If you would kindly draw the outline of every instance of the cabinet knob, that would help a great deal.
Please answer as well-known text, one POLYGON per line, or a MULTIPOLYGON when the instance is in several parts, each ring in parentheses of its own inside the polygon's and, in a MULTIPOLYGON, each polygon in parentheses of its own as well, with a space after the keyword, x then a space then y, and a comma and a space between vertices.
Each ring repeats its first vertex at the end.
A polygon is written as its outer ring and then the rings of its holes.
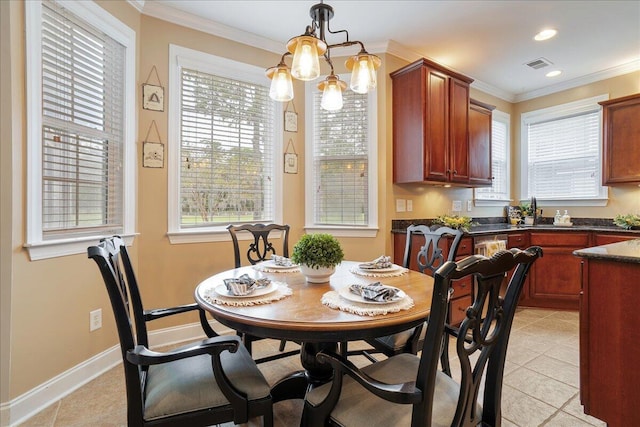
POLYGON ((457 175, 457 170, 454 170, 453 173, 455 175, 457 175))

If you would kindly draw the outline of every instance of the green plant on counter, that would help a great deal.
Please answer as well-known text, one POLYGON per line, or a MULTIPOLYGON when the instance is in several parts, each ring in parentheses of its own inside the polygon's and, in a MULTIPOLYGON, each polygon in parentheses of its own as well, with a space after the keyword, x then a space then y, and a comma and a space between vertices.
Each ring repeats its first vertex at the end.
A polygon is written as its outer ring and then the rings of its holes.
POLYGON ((329 267, 333 267, 340 263, 344 258, 344 253, 338 240, 333 235, 321 233, 303 235, 299 241, 295 244, 291 258, 294 263, 299 264, 304 264, 312 268, 329 267))
POLYGON ((627 214, 625 215, 617 215, 614 219, 614 224, 620 227, 627 229, 635 228, 636 227, 640 227, 640 216, 633 214, 627 214))
POLYGON ((446 226, 455 229, 461 229, 468 232, 473 223, 470 217, 454 215, 451 216, 447 215, 442 215, 435 218, 434 223, 446 226))
POLYGON ((520 210, 522 214, 522 216, 526 217, 527 216, 533 216, 533 210, 531 204, 528 202, 523 202, 520 206, 520 210))

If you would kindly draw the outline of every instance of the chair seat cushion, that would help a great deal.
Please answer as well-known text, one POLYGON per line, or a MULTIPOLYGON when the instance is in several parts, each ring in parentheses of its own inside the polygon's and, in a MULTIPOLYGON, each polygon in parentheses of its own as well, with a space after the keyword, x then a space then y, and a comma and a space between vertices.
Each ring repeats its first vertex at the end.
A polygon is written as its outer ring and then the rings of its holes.
MULTIPOLYGON (((386 427, 391 426, 398 427, 411 425, 411 405, 402 405, 389 402, 374 395, 349 377, 345 375, 340 399, 331 414, 331 418, 340 425, 352 427, 358 426, 369 427, 382 426, 386 427)), ((365 367, 361 370, 378 381, 392 384, 404 382, 415 381, 417 373, 420 357, 410 354, 404 353, 365 367)), ((455 414, 459 391, 459 385, 450 377, 439 371, 436 377, 433 408, 432 426, 450 426, 455 414)), ((316 407, 326 396, 332 384, 328 383, 309 392, 306 397, 307 402, 316 407)), ((477 408, 479 418, 482 410, 478 403, 477 408)))
MULTIPOLYGON (((197 410, 228 405, 229 402, 218 387, 213 374, 211 355, 201 355, 158 365, 149 365, 146 388, 146 395, 144 407, 144 419, 150 420, 197 410)), ((244 346, 240 345, 236 354, 226 351, 221 354, 221 361, 224 371, 233 385, 242 392, 247 394, 249 401, 268 397, 270 393, 270 386, 251 358, 244 346)))

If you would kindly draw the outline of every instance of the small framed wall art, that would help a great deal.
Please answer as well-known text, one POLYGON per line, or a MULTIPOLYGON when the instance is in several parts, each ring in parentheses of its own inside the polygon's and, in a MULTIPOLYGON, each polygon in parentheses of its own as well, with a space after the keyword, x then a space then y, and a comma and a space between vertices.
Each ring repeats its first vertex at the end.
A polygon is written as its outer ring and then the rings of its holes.
POLYGON ((164 111, 164 91, 163 87, 149 84, 143 84, 143 108, 148 110, 159 111, 164 111))
POLYGON ((145 82, 142 86, 142 93, 143 109, 155 111, 164 111, 164 89, 160 80, 158 72, 154 64, 145 82), (148 83, 154 72, 158 83, 157 85, 148 83))
POLYGON ((284 173, 291 174, 298 174, 298 156, 293 145, 292 139, 289 139, 288 145, 284 154, 284 173), (290 153, 289 149, 290 147, 292 151, 290 153))
POLYGON ((163 168, 164 164, 164 144, 157 142, 143 142, 143 167, 152 168, 163 168))
POLYGON ((161 141, 160 135, 154 119, 150 125, 147 134, 143 143, 142 155, 143 167, 150 168, 164 168, 164 145, 161 141), (148 140, 152 129, 155 129, 158 141, 159 142, 152 142, 148 140))
POLYGON ((290 101, 287 105, 287 107, 284 112, 284 130, 288 132, 297 132, 298 128, 297 121, 298 117, 297 113, 295 109, 295 105, 290 101), (293 112, 287 109, 290 102, 293 107, 293 112))

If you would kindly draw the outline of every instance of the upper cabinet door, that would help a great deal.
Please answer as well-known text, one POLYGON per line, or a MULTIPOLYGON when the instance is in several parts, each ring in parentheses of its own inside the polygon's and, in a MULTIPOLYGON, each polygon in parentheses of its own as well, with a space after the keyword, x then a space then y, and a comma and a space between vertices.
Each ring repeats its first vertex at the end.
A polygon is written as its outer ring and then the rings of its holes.
POLYGON ((469 186, 469 85, 473 80, 426 59, 422 59, 391 73, 393 88, 393 141, 394 183, 428 182, 439 183, 448 183, 469 186))
POLYGON ((475 186, 481 186, 492 185, 493 180, 492 173, 491 153, 492 145, 491 135, 492 131, 492 111, 496 107, 471 99, 469 111, 469 182, 475 186))
POLYGON ((603 107, 603 184, 607 185, 629 183, 640 183, 640 93, 626 97, 600 102, 603 107))

